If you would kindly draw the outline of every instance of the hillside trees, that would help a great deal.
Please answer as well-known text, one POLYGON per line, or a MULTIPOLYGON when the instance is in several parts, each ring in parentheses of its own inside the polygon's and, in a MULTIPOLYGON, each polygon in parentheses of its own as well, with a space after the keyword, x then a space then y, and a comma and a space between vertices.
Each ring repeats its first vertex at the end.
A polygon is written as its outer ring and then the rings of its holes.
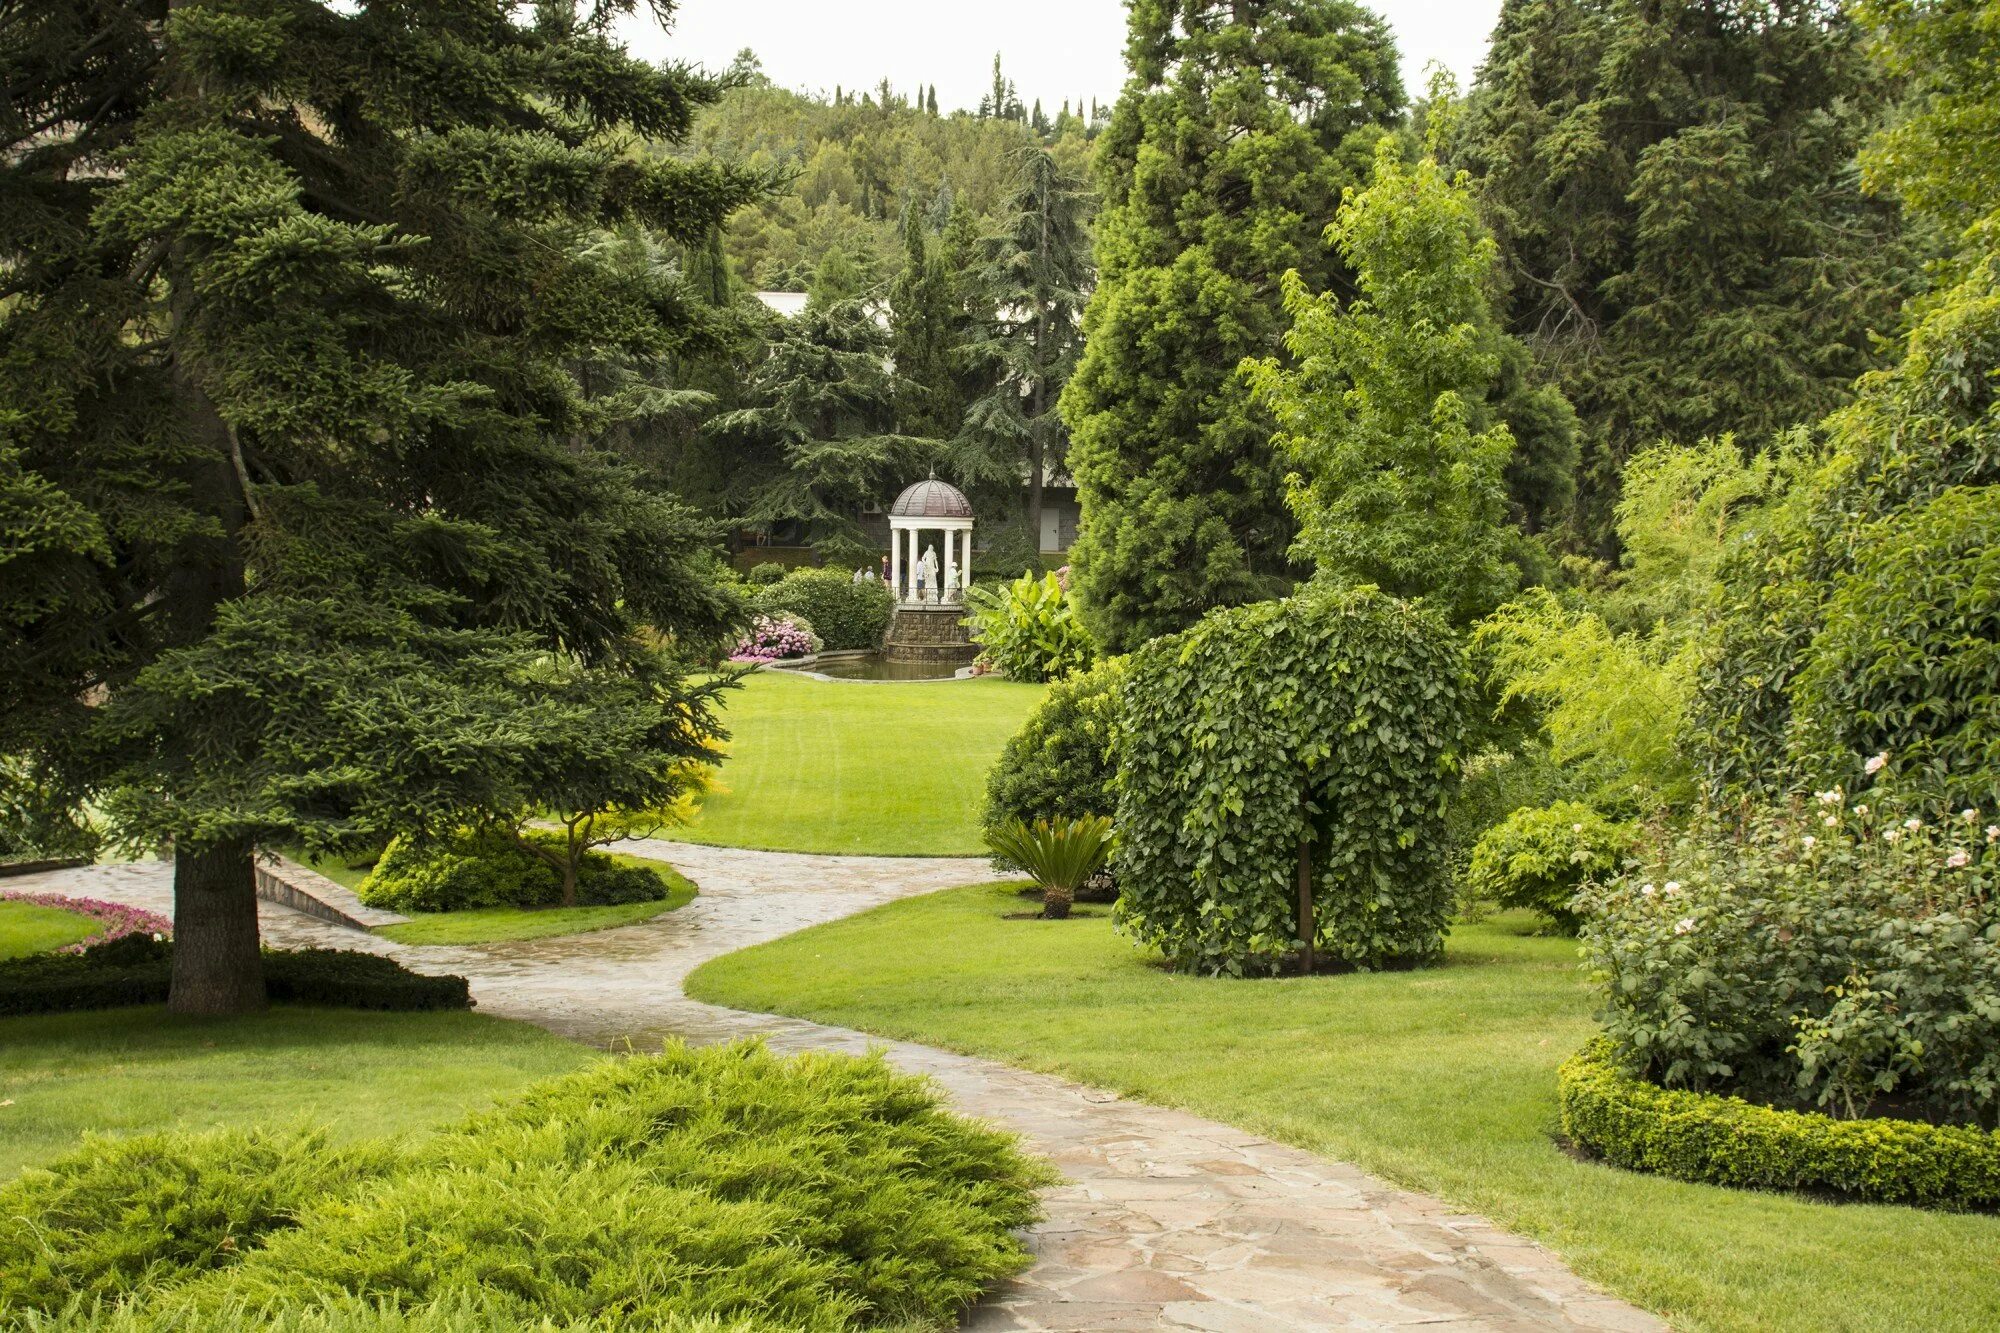
POLYGON ((1314 291, 1340 285, 1339 264, 1319 240, 1345 186, 1364 177, 1374 142, 1403 105, 1394 47, 1380 18, 1344 0, 1147 0, 1132 6, 1127 51, 1131 77, 1097 148, 1103 210, 1096 228, 1098 283, 1085 316, 1087 347, 1060 401, 1085 518, 1073 558, 1080 597, 1098 641, 1113 653, 1192 623, 1210 608, 1270 595, 1284 585, 1292 533, 1268 415, 1252 402, 1237 365, 1278 351, 1283 318, 1277 276, 1293 268, 1314 291))
POLYGON ((1608 550, 1622 460, 1665 437, 1687 442, 1732 431, 1748 448, 1837 406, 1872 360, 1870 331, 1891 331, 1914 268, 1894 206, 1864 194, 1853 159, 1895 90, 1868 61, 1854 23, 1830 0, 1641 4, 1634 0, 1507 0, 1459 137, 1458 158, 1477 175, 1512 286, 1507 327, 1526 340, 1582 417, 1586 446, 1580 498, 1582 537, 1608 550))
MULTIPOLYGON (((645 395, 585 390, 578 369, 659 357, 702 336, 701 321, 670 268, 615 260, 606 232, 633 226, 694 247, 758 187, 748 175, 701 158, 638 160, 623 150, 630 131, 672 143, 717 89, 699 76, 630 59, 605 36, 624 4, 539 6, 530 19, 500 1, 331 8, 304 0, 76 4, 37 0, 11 9, 0 66, 0 425, 0 750, 101 809, 121 840, 175 846, 175 1009, 227 1013, 262 1002, 251 855, 259 842, 332 843, 490 808, 530 777, 541 722, 531 668, 550 655, 622 677, 642 622, 692 639, 720 634, 736 608, 701 575, 707 532, 682 506, 643 488, 591 446, 645 395)), ((668 676, 646 706, 705 719, 668 676)))

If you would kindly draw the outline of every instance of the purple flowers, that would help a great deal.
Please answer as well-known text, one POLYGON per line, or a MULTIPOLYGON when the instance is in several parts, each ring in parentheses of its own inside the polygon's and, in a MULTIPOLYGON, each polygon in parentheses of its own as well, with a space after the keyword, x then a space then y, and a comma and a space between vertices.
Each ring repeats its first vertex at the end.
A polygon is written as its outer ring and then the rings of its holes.
POLYGON ((56 894, 39 894, 0 892, 0 900, 12 901, 77 913, 92 918, 103 929, 83 940, 65 947, 58 952, 77 954, 92 946, 136 934, 144 934, 159 938, 170 937, 173 927, 171 921, 157 914, 123 904, 88 898, 74 898, 56 894))
POLYGON ((817 652, 821 645, 809 622, 788 612, 775 615, 759 615, 754 620, 750 632, 741 639, 730 659, 735 662, 759 663, 803 657, 817 652))

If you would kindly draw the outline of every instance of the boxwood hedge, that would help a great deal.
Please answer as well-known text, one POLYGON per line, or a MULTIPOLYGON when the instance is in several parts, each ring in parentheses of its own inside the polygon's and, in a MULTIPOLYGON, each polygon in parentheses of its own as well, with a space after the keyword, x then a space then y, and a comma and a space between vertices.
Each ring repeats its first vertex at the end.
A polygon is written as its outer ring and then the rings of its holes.
POLYGON ((1630 1074, 1620 1066, 1609 1041, 1599 1037, 1562 1065, 1558 1073, 1561 1128, 1575 1146, 1613 1165, 1700 1183, 1833 1194, 1860 1201, 1985 1210, 2000 1207, 2000 1134, 1979 1128, 1885 1118, 1842 1120, 1821 1114, 1772 1108, 1725 1095, 1665 1089, 1630 1074))

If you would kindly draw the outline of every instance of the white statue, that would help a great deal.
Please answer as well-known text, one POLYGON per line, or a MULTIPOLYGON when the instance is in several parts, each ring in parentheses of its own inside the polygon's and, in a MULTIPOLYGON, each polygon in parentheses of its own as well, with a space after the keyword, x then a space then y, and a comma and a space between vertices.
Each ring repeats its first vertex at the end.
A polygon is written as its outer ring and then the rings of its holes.
POLYGON ((939 563, 935 547, 925 547, 916 568, 918 600, 923 601, 926 591, 935 589, 939 563))
POLYGON ((960 591, 958 574, 956 570, 948 570, 945 577, 942 600, 946 603, 953 603, 959 600, 960 591))

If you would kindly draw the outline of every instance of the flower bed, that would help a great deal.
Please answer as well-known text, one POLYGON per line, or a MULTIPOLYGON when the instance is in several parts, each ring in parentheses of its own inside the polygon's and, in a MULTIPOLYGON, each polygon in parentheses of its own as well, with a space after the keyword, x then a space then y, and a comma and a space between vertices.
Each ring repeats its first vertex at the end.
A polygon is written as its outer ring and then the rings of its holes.
POLYGON ((123 904, 88 898, 74 898, 63 895, 16 892, 0 892, 0 899, 75 913, 88 917, 100 925, 100 931, 57 951, 77 955, 91 947, 133 935, 143 935, 162 940, 172 935, 173 923, 161 915, 123 904))
POLYGON ((1831 1193, 1854 1200, 1980 1210, 2000 1207, 2000 1134, 1977 1128, 1886 1118, 1842 1120, 1826 1115, 1761 1106, 1732 1096, 1667 1089, 1634 1076, 1620 1067, 1610 1042, 1599 1037, 1562 1065, 1558 1075, 1561 1128, 1575 1146, 1613 1165, 1699 1183, 1831 1193))
POLYGON ((801 616, 789 613, 771 615, 759 615, 754 619, 750 632, 740 640, 729 660, 736 663, 757 664, 807 657, 818 652, 822 645, 811 624, 801 616))

